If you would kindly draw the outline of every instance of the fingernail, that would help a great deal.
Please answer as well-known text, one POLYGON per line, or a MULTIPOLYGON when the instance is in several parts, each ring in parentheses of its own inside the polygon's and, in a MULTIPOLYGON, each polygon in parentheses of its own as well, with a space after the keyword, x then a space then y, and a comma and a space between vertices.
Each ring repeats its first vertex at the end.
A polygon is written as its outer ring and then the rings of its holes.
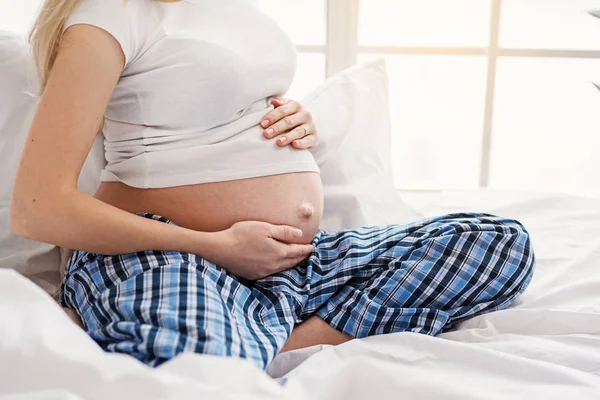
POLYGON ((282 138, 278 139, 278 142, 281 144, 285 144, 287 140, 287 138, 285 137, 280 137, 282 138))
POLYGON ((269 125, 270 121, 268 120, 264 120, 261 122, 261 126, 264 128, 265 128, 269 125))
POLYGON ((294 237, 301 237, 303 234, 304 233, 300 230, 296 229, 293 233, 294 237))
POLYGON ((287 99, 283 98, 278 98, 276 99, 279 103, 284 104, 285 104, 289 101, 287 99))
POLYGON ((267 128, 266 133, 268 136, 269 137, 271 137, 273 135, 274 131, 273 129, 268 129, 267 128))

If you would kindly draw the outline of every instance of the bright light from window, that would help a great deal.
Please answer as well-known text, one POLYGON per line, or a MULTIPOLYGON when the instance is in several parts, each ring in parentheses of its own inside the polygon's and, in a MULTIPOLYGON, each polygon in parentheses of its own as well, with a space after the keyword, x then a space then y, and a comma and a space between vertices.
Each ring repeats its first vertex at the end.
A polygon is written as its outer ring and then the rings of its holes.
POLYGON ((436 47, 451 46, 487 46, 489 40, 490 0, 364 0, 360 3, 361 11, 361 20, 359 34, 359 45, 374 46, 432 46, 436 47))
POLYGON ((557 49, 600 50, 600 19, 589 16, 589 10, 600 9, 600 0, 503 0, 500 42, 501 47, 544 49, 557 49))
MULTIPOLYGON (((478 184, 480 166, 486 70, 486 61, 484 57, 426 56, 387 56, 387 63, 390 76, 390 95, 392 127, 392 155, 396 185, 401 188, 423 189, 440 188, 475 188, 478 184)), ((367 61, 375 56, 362 56, 360 61, 367 61)))
POLYGON ((578 192, 600 194, 600 159, 597 154, 600 147, 600 121, 598 117, 600 108, 600 90, 590 82, 600 82, 600 60, 503 58, 499 62, 494 122, 492 154, 491 185, 498 188, 527 189, 534 187, 539 190, 578 192))

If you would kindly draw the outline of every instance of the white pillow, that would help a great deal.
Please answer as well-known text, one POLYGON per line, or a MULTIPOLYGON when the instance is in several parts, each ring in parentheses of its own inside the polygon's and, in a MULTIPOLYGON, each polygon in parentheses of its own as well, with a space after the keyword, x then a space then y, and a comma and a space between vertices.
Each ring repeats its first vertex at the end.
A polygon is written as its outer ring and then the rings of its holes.
MULTIPOLYGON (((29 278, 48 292, 53 292, 60 281, 59 266, 60 254, 57 247, 20 238, 12 233, 9 223, 9 211, 11 194, 22 151, 37 104, 37 98, 29 94, 35 91, 36 83, 28 45, 20 36, 0 31, 0 160, 2 160, 2 168, 0 174, 0 268, 12 268, 29 278)), ((79 183, 79 189, 93 195, 99 183, 97 172, 103 168, 104 160, 102 141, 99 136, 85 164, 79 183)))
POLYGON ((390 145, 391 140, 389 106, 388 79, 384 59, 354 67, 331 78, 306 97, 302 102, 313 115, 321 138, 320 146, 312 152, 321 168, 325 197, 325 210, 321 228, 332 231, 372 225, 384 225, 413 222, 421 217, 402 201, 393 181, 390 145))

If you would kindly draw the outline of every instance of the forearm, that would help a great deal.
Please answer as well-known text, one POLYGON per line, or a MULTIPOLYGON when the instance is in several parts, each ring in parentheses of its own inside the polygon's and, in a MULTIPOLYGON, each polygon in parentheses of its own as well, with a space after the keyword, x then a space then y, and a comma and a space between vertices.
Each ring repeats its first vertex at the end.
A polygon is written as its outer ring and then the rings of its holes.
POLYGON ((20 195, 14 199, 11 211, 11 219, 14 231, 21 236, 71 249, 76 249, 100 254, 115 255, 151 250, 179 251, 198 254, 200 257, 211 246, 214 234, 199 232, 163 223, 134 215, 102 202, 73 189, 60 193, 56 193, 47 198, 20 195))

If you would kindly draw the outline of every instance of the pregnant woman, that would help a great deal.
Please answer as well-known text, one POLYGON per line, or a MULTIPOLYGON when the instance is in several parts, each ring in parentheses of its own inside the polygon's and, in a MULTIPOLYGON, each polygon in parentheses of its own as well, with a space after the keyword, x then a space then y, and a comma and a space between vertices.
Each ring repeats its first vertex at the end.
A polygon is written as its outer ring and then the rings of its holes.
POLYGON ((265 369, 279 352, 319 344, 335 344, 372 335, 407 331, 435 335, 475 315, 506 308, 526 289, 533 272, 534 258, 527 231, 516 221, 482 214, 453 214, 402 226, 372 227, 334 233, 318 231, 323 210, 323 197, 319 170, 309 150, 319 139, 310 115, 296 102, 283 99, 295 72, 296 51, 283 32, 248 0, 46 0, 32 33, 32 43, 40 73, 41 99, 24 151, 14 191, 11 213, 12 228, 18 235, 75 250, 67 264, 59 301, 79 315, 88 334, 109 352, 126 353, 154 367, 183 352, 245 357, 265 369), (75 183, 98 131, 104 132, 107 166, 102 172, 102 184, 93 198, 78 191, 75 183))

